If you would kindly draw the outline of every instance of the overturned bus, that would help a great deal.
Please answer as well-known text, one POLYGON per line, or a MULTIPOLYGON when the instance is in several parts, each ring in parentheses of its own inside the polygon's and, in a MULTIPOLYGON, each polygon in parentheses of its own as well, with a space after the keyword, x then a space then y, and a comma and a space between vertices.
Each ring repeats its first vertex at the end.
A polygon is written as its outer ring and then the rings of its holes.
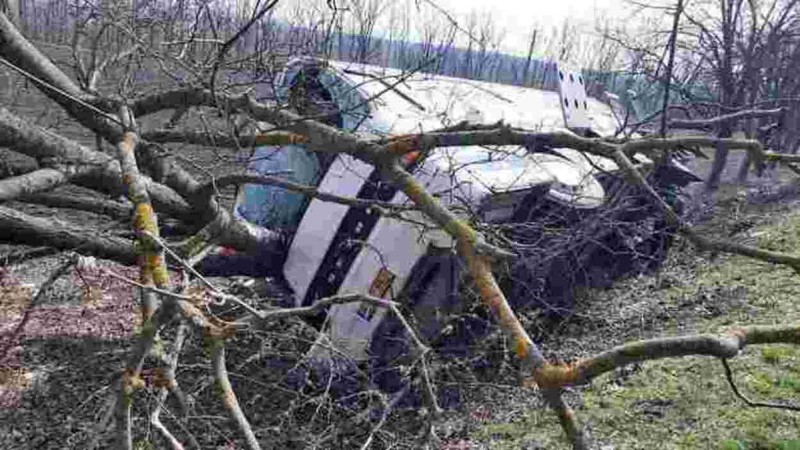
MULTIPOLYGON (((485 147, 466 145, 437 149, 407 162, 410 169, 448 208, 490 224, 503 224, 520 258, 510 266, 503 284, 514 307, 535 306, 559 313, 570 310, 574 286, 602 283, 621 275, 644 271, 658 265, 669 242, 669 230, 647 197, 624 183, 613 161, 565 148, 485 147)), ((447 322, 467 307, 460 297, 461 267, 450 238, 419 214, 404 213, 405 220, 380 216, 374 211, 313 199, 272 186, 246 185, 237 194, 236 215, 266 228, 286 230, 291 237, 282 272, 293 293, 293 306, 307 306, 322 298, 345 293, 360 293, 396 300, 409 311, 421 337, 456 355, 468 352, 468 341, 486 334, 486 316, 457 324, 447 322)), ((302 58, 290 61, 276 83, 275 96, 304 115, 315 117, 346 131, 381 136, 438 130, 459 124, 484 125, 499 123, 535 131, 565 131, 587 136, 612 136, 619 125, 612 103, 588 97, 581 72, 558 71, 558 89, 541 90, 425 74, 408 74, 394 69, 302 58)), ((313 153, 300 145, 256 147, 247 168, 254 173, 288 172, 287 178, 336 195, 410 205, 410 199, 382 179, 373 167, 350 156, 313 153)), ((356 303, 332 306, 319 323, 325 329, 309 356, 327 358, 340 354, 357 361, 375 360, 380 367, 408 353, 403 328, 386 310, 356 303)), ((652 182, 676 206, 680 187, 699 180, 676 159, 656 167, 644 155, 636 155, 652 182)), ((397 373, 375 371, 380 385, 393 384, 397 373)))

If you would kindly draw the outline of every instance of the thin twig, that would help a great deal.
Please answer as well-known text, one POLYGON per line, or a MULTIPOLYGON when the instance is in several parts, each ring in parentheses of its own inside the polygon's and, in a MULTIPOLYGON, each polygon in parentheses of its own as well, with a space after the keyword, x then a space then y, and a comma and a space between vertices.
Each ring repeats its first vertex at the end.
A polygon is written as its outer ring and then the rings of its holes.
POLYGON ((18 336, 27 324, 30 318, 30 314, 38 303, 45 297, 45 295, 59 278, 65 274, 76 262, 75 256, 69 256, 68 259, 57 268, 40 287, 36 295, 25 310, 22 318, 10 332, 2 334, 5 337, 12 337, 0 351, 0 360, 4 360, 9 349, 13 347, 14 343, 13 337, 18 336))
POLYGON ((251 450, 260 450, 261 448, 257 440, 250 424, 243 412, 241 408, 231 385, 225 365, 225 355, 224 340, 220 338, 214 338, 211 344, 212 348, 212 367, 216 384, 217 392, 226 408, 239 429, 240 433, 244 436, 247 447, 251 450))
POLYGON ((244 308, 250 313, 258 317, 259 313, 260 312, 235 296, 222 292, 215 286, 194 269, 193 265, 184 260, 175 252, 159 237, 147 231, 141 232, 152 239, 167 253, 184 267, 188 271, 197 278, 207 287, 212 290, 211 294, 212 296, 221 300, 218 304, 223 304, 227 300, 231 300, 244 308))
MULTIPOLYGON (((187 406, 184 398, 179 390, 175 377, 175 373, 179 359, 180 352, 186 337, 187 324, 183 321, 178 327, 173 347, 173 351, 164 375, 164 380, 168 386, 161 386, 155 408, 151 416, 150 421, 153 426, 160 431, 163 436, 170 444, 174 450, 184 450, 184 446, 178 440, 166 427, 160 420, 160 413, 165 407, 165 401, 169 392, 174 392, 179 400, 184 418, 188 413, 187 406)), ((196 444, 195 448, 200 448, 196 444)))
POLYGON ((37 83, 41 84, 67 98, 118 124, 119 125, 124 127, 123 122, 118 118, 88 103, 83 100, 72 95, 60 89, 28 72, 23 69, 18 67, 4 58, 0 56, 0 63, 4 64, 25 77, 32 80, 37 83))
POLYGON ((222 44, 213 67, 209 82, 210 90, 215 99, 215 85, 216 77, 220 67, 223 63, 226 55, 230 48, 258 21, 268 12, 273 9, 278 2, 278 0, 273 0, 266 5, 257 13, 232 37, 222 44))
POLYGON ((679 23, 683 7, 683 0, 677 0, 677 6, 673 20, 673 25, 668 45, 669 53, 664 83, 664 92, 661 121, 660 126, 660 133, 661 137, 666 137, 667 127, 667 113, 669 102, 671 83, 676 45, 676 41, 679 23))
POLYGON ((719 358, 724 368, 726 377, 735 395, 741 399, 746 404, 751 407, 761 407, 791 410, 796 411, 800 411, 800 406, 794 405, 780 404, 768 402, 756 402, 749 399, 740 392, 733 378, 732 372, 726 358, 719 358))
POLYGON ((336 296, 323 298, 316 301, 313 305, 309 306, 292 308, 284 308, 266 311, 260 313, 260 320, 266 322, 290 317, 314 315, 325 308, 330 306, 363 301, 381 307, 390 307, 397 304, 395 302, 367 295, 359 294, 346 294, 336 296))
POLYGON ((381 393, 376 393, 372 390, 371 394, 377 396, 382 406, 383 411, 382 412, 380 421, 371 429, 370 433, 364 443, 360 446, 360 450, 365 450, 369 449, 373 441, 375 434, 382 428, 386 421, 391 411, 389 403, 385 400, 385 395, 381 393))
POLYGON ((145 285, 136 281, 120 275, 110 270, 105 269, 101 269, 103 273, 119 280, 132 286, 136 287, 164 296, 180 300, 192 302, 196 300, 194 297, 176 293, 153 286, 145 285))
POLYGON ((390 304, 389 308, 399 320, 412 340, 420 351, 419 360, 421 364, 422 379, 425 386, 425 393, 430 406, 433 412, 433 417, 436 418, 440 417, 442 410, 438 404, 433 386, 428 369, 426 360, 426 356, 430 349, 421 340, 399 309, 395 304, 390 304))
MULTIPOLYGON (((236 174, 222 177, 214 181, 217 186, 224 186, 232 184, 254 184, 275 186, 323 201, 332 202, 359 208, 372 208, 382 215, 390 214, 385 210, 409 211, 418 209, 412 205, 395 204, 391 202, 375 200, 368 200, 336 195, 325 192, 316 187, 292 182, 282 178, 273 176, 255 175, 244 175, 236 174)), ((213 185, 209 182, 200 189, 203 194, 207 195, 213 192, 213 185)))

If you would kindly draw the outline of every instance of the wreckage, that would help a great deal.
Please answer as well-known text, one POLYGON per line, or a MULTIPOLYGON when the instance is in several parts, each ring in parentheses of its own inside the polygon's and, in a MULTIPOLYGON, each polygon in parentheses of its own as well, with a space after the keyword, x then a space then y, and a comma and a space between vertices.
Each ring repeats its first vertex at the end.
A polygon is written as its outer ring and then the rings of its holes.
MULTIPOLYGON (((665 252, 670 233, 646 199, 625 185, 613 161, 564 148, 504 147, 490 149, 454 141, 454 146, 408 157, 404 164, 450 209, 487 223, 505 223, 520 247, 513 249, 520 255, 503 286, 510 287, 512 304, 570 310, 573 287, 646 269, 660 263, 654 253, 665 252), (639 230, 626 236, 610 229, 604 219, 639 230), (569 242, 546 237, 553 234, 570 237, 569 242), (650 259, 642 265, 635 262, 643 254, 650 259), (585 236, 576 240, 574 231, 582 229, 585 236), (643 232, 641 222, 651 223, 643 232), (540 252, 548 247, 556 253, 540 252)), ((461 268, 448 235, 432 226, 417 212, 403 212, 404 220, 379 215, 376 211, 313 199, 272 186, 246 185, 237 194, 236 215, 266 228, 285 230, 290 237, 282 272, 293 293, 293 306, 307 306, 324 297, 347 293, 360 293, 396 300, 406 307, 423 338, 447 347, 448 319, 465 308, 460 295, 461 268)), ((612 136, 620 125, 610 98, 605 101, 587 97, 582 73, 558 70, 558 90, 540 90, 346 63, 302 58, 291 61, 275 83, 276 100, 346 131, 382 136, 432 131, 450 127, 496 124, 539 131, 561 131, 588 136, 612 136)), ((409 205, 410 199, 380 178, 377 169, 350 156, 313 153, 299 144, 276 147, 256 147, 247 168, 254 173, 289 172, 288 179, 335 195, 409 205)), ((308 356, 322 358, 343 355, 356 361, 374 359, 381 368, 407 353, 403 327, 385 310, 369 304, 354 303, 332 306, 319 323, 324 330, 308 356)), ((650 171, 651 182, 675 203, 675 190, 698 179, 675 159, 650 171)), ((485 334, 488 324, 463 325, 458 338, 449 339, 455 355, 466 351, 464 339, 485 334)), ((374 375, 381 385, 394 384, 395 372, 374 375)), ((642 155, 635 156, 640 164, 653 167, 652 162, 642 155)))

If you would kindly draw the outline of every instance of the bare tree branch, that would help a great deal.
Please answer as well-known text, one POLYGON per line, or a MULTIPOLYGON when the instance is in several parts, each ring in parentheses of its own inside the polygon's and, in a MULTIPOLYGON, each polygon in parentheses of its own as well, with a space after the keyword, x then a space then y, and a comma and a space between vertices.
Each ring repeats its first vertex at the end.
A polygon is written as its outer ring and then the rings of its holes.
POLYGON ((0 361, 5 360, 9 350, 13 346, 15 341, 13 337, 19 336, 31 318, 30 312, 43 300, 57 280, 65 274, 76 262, 76 257, 68 256, 65 261, 52 272, 48 278, 39 288, 35 296, 26 307, 21 319, 17 323, 12 330, 2 335, 4 337, 12 337, 12 339, 7 339, 7 344, 0 348, 0 361))
POLYGON ((128 220, 131 216, 134 210, 131 206, 117 202, 94 197, 70 194, 66 194, 43 192, 33 194, 25 195, 16 199, 22 202, 39 204, 56 208, 66 208, 92 212, 105 215, 118 220, 128 220))
POLYGON ((47 95, 59 104, 74 117, 93 131, 102 135, 111 142, 116 142, 123 131, 119 124, 103 116, 99 116, 96 112, 73 100, 73 98, 78 98, 87 103, 92 104, 99 102, 97 98, 85 95, 75 83, 71 80, 34 46, 24 38, 3 13, 0 11, 0 55, 18 67, 34 76, 38 87, 47 95), (48 86, 56 87, 56 91, 48 86))
POLYGON ((669 53, 664 81, 664 95, 662 109, 662 114, 660 128, 660 133, 661 137, 666 137, 667 127, 667 112, 669 103, 670 87, 673 72, 678 28, 683 8, 683 0, 677 0, 677 4, 673 20, 673 25, 668 45, 669 53))
POLYGON ((735 395, 751 407, 762 407, 778 409, 783 409, 796 411, 800 411, 800 406, 785 404, 766 402, 756 402, 749 399, 740 392, 733 378, 732 372, 726 358, 719 358, 722 364, 725 372, 726 377, 735 395))
POLYGON ((287 133, 274 133, 253 135, 233 136, 229 133, 213 132, 206 132, 166 129, 164 130, 154 130, 142 133, 142 139, 157 143, 180 143, 237 149, 265 145, 284 145, 305 143, 305 138, 299 135, 287 133))
POLYGON ((545 385, 556 387, 586 383, 591 379, 625 365, 651 360, 695 355, 712 356, 724 359, 735 357, 746 345, 785 344, 800 345, 800 336, 795 325, 789 326, 733 328, 724 336, 701 335, 659 338, 635 342, 616 347, 592 357, 579 360, 573 364, 548 366, 542 379, 545 385))
POLYGON ((710 119, 702 120, 685 120, 675 119, 669 121, 669 128, 678 129, 689 129, 708 130, 718 126, 724 123, 734 123, 744 119, 771 117, 779 117, 787 112, 785 108, 778 108, 767 110, 747 110, 719 116, 710 119))
POLYGON ((562 399, 559 388, 552 389, 538 381, 546 373, 550 365, 544 358, 541 352, 517 318, 491 272, 491 262, 489 258, 475 253, 475 243, 482 239, 466 222, 460 220, 434 197, 425 191, 424 187, 396 162, 392 162, 379 165, 384 176, 397 186, 424 212, 434 221, 458 241, 458 251, 465 261, 485 306, 489 308, 513 345, 515 355, 521 362, 521 370, 523 374, 531 374, 538 384, 543 387, 545 398, 549 405, 556 413, 566 434, 576 449, 585 449, 588 445, 571 409, 562 399))
MULTIPOLYGON (((35 158, 46 166, 53 166, 61 175, 49 169, 41 169, 38 174, 16 180, 12 179, 0 181, 6 188, 2 198, 8 200, 15 196, 49 189, 70 181, 80 185, 117 195, 124 193, 125 188, 122 182, 120 164, 108 155, 82 146, 71 140, 37 126, 28 123, 0 106, 0 146, 6 147, 35 158)), ((144 182, 157 207, 167 214, 186 219, 193 217, 188 204, 174 191, 143 176, 144 182)))
POLYGON ((251 450, 260 450, 260 446, 246 417, 241 409, 230 382, 225 365, 225 357, 224 340, 220 337, 214 336, 210 336, 210 342, 212 358, 212 366, 217 394, 221 399, 232 419, 239 429, 240 433, 244 436, 247 447, 251 450))
MULTIPOLYGON (((135 233, 141 284, 169 290, 170 282, 163 250, 160 245, 155 245, 146 233, 156 237, 159 235, 158 221, 150 200, 146 183, 140 175, 134 152, 135 151, 137 135, 132 131, 126 131, 117 145, 117 156, 120 162, 123 183, 126 187, 129 200, 133 203, 135 212, 132 222, 132 228, 135 233)), ((117 422, 119 431, 125 429, 125 433, 119 433, 119 446, 128 450, 132 449, 130 426, 130 412, 133 400, 133 393, 130 389, 135 383, 126 383, 126 374, 131 374, 131 379, 136 380, 141 369, 141 361, 135 366, 130 365, 126 367, 120 392, 119 409, 117 422)), ((151 291, 142 289, 142 320, 145 331, 139 339, 142 348, 150 348, 158 331, 153 327, 154 316, 159 306, 159 298, 151 291)), ((122 108, 120 114, 129 129, 135 129, 135 124, 127 109, 122 108)), ((134 352, 134 357, 138 357, 134 352)))
POLYGON ((15 199, 22 196, 50 190, 68 182, 68 178, 66 174, 60 171, 52 169, 39 169, 39 170, 14 177, 0 180, 0 201, 5 201, 15 199))
POLYGON ((95 231, 88 231, 78 225, 68 224, 54 218, 42 218, 34 217, 4 206, 0 206, 0 227, 3 231, 2 239, 37 246, 45 245, 64 250, 71 250, 82 254, 93 255, 115 260, 125 264, 135 264, 135 259, 132 242, 127 240, 109 235, 100 234, 95 231))
MULTIPOLYGON (((160 246, 152 242, 146 233, 159 237, 159 231, 157 217, 150 202, 145 182, 139 175, 134 153, 136 138, 136 134, 132 132, 126 132, 118 145, 118 157, 121 163, 123 183, 127 186, 128 198, 134 204, 133 230, 136 235, 138 251, 141 255, 141 274, 140 281, 146 285, 152 284, 162 289, 168 289, 170 283, 163 252, 160 246)), ((154 313, 158 306, 157 297, 145 295, 143 303, 143 321, 147 321, 154 313)))
POLYGON ((366 200, 350 197, 338 196, 321 191, 315 187, 296 183, 274 176, 252 175, 230 175, 218 178, 212 183, 208 183, 202 188, 204 193, 208 195, 212 195, 216 187, 220 187, 231 185, 253 184, 275 186, 283 188, 290 191, 300 193, 310 197, 324 201, 337 203, 358 208, 374 208, 384 215, 388 215, 388 211, 406 211, 415 210, 416 208, 411 206, 376 200, 366 200))
POLYGON ((199 182, 176 163, 175 159, 168 155, 164 155, 162 149, 155 144, 142 142, 137 147, 137 157, 141 166, 146 168, 165 184, 180 194, 199 214, 195 215, 194 222, 201 221, 212 226, 208 231, 208 237, 218 242, 222 245, 228 246, 254 254, 259 253, 270 254, 274 257, 280 257, 282 250, 281 245, 282 239, 279 233, 251 224, 242 220, 237 220, 225 209, 221 207, 214 197, 209 197, 199 182))
MULTIPOLYGON (((71 164, 95 169, 92 173, 82 169, 69 176, 62 176, 54 172, 44 172, 35 176, 36 190, 48 189, 71 180, 78 184, 116 194, 125 192, 119 164, 108 155, 89 149, 49 131, 28 124, 5 109, 0 107, 0 145, 9 147, 50 164, 71 164)), ((219 228, 215 233, 223 244, 251 252, 263 251, 275 246, 280 241, 279 236, 240 221, 234 220, 227 211, 221 208, 205 194, 198 195, 197 190, 203 188, 189 174, 172 162, 164 162, 152 145, 143 144, 138 147, 142 152, 143 165, 152 169, 170 184, 179 188, 178 192, 186 198, 194 201, 209 222, 220 214, 219 228)), ((177 194, 167 187, 141 176, 141 180, 145 186, 157 209, 190 222, 196 222, 197 214, 190 211, 189 205, 177 194)), ((19 180, 0 181, 7 193, 5 199, 14 198, 10 196, 34 192, 29 176, 19 180)), ((272 137, 261 138, 269 143, 272 137)), ((277 248, 269 252, 279 254, 277 248)))
POLYGON ((268 12, 272 10, 277 4, 279 0, 270 0, 245 24, 231 38, 224 42, 218 52, 217 57, 211 72, 209 84, 212 96, 215 92, 216 76, 230 48, 255 24, 268 12))
MULTIPOLYGON (((168 360, 166 370, 164 370, 158 382, 159 388, 158 400, 150 419, 151 424, 159 431, 170 444, 174 450, 184 450, 183 446, 180 442, 166 427, 160 420, 160 414, 162 410, 166 409, 165 404, 168 393, 174 393, 179 400, 180 405, 184 409, 183 414, 188 414, 186 402, 184 395, 178 386, 175 376, 182 348, 187 334, 188 326, 186 323, 181 323, 178 327, 172 347, 171 356, 168 360)), ((190 435, 192 441, 193 447, 199 450, 200 447, 196 440, 190 435)))

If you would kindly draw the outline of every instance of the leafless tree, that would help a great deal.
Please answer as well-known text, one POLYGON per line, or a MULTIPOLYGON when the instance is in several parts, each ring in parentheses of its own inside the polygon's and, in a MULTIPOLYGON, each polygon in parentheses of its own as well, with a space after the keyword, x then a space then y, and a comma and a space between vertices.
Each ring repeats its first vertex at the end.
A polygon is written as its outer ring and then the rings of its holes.
POLYGON ((20 17, 20 7, 19 0, 3 0, 0 4, 0 11, 4 12, 13 23, 17 25, 21 24, 20 17))
MULTIPOLYGON (((691 92, 682 92, 682 102, 690 108, 694 105, 699 115, 707 117, 748 110, 771 110, 790 103, 778 101, 783 95, 775 88, 789 80, 783 77, 779 84, 774 77, 775 68, 792 67, 791 50, 796 47, 797 3, 793 1, 708 0, 688 3, 681 10, 674 67, 669 73, 669 81, 664 78, 669 46, 663 46, 663 36, 668 35, 667 24, 651 17, 649 24, 641 27, 652 30, 645 34, 637 33, 632 40, 619 32, 607 33, 638 57, 630 58, 633 63, 643 62, 642 68, 645 76, 649 76, 654 84, 667 85, 678 92, 685 86, 698 85, 708 86, 717 98, 712 102, 692 98, 691 92)), ((706 183, 707 189, 716 189, 726 165, 728 150, 724 147, 717 147, 712 168, 706 183)), ((755 129, 774 123, 775 116, 744 120, 742 127, 748 138, 760 138, 755 129)), ((640 14, 652 8, 658 18, 677 17, 674 1, 663 6, 641 5, 636 7, 640 14)), ((729 137, 741 125, 730 121, 721 124, 714 130, 720 138, 729 137)), ((794 134, 789 126, 779 131, 771 129, 776 144, 780 141, 791 141, 794 134)), ((739 169, 739 180, 744 181, 750 162, 747 158, 739 169)), ((776 150, 783 145, 775 145, 776 150)))

